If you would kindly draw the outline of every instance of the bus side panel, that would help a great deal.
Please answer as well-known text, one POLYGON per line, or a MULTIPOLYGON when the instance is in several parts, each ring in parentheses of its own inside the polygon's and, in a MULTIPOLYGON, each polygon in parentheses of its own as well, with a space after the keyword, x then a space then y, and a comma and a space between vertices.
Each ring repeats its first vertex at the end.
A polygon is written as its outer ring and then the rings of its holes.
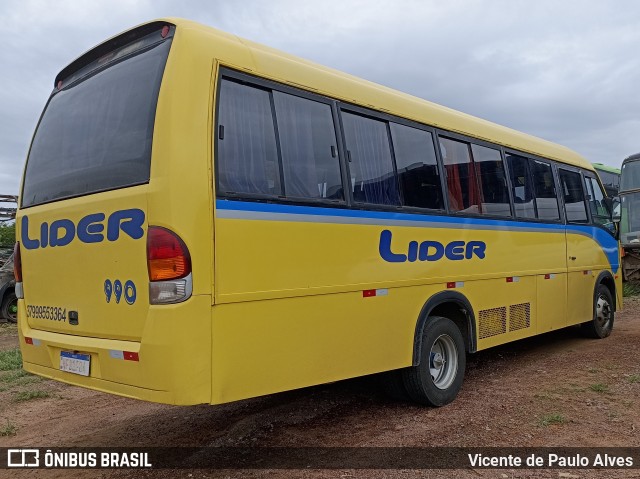
POLYGON ((213 403, 220 403, 309 386, 406 366, 412 362, 412 348, 415 322, 408 319, 418 317, 422 304, 415 299, 436 292, 437 287, 428 290, 415 288, 401 288, 389 290, 388 296, 363 298, 362 292, 357 292, 216 305, 213 310, 213 403))
POLYGON ((537 284, 537 304, 538 308, 537 323, 537 333, 540 334, 559 329, 567 326, 567 273, 562 274, 540 275, 536 276, 537 284))
MULTIPOLYGON (((256 219, 229 218, 228 214, 248 213, 223 211, 218 207, 216 214, 216 303, 242 301, 343 291, 496 278, 566 272, 566 251, 564 228, 541 232, 533 227, 506 231, 502 228, 474 228, 470 225, 456 224, 428 227, 376 224, 358 224, 358 218, 335 219, 309 215, 275 215, 263 221, 260 212, 247 212, 256 219), (422 247, 426 257, 422 258, 418 252, 422 247)), ((252 208, 253 204, 245 202, 246 208, 252 208)))
MULTIPOLYGON (((318 218, 292 221, 260 220, 255 212, 249 214, 253 219, 232 219, 218 208, 216 222, 216 305, 213 309, 212 326, 213 349, 212 396, 214 404, 404 367, 411 365, 416 324, 424 304, 435 293, 454 288, 470 300, 478 323, 478 350, 532 335, 537 332, 537 276, 551 274, 566 278, 566 246, 563 226, 552 231, 507 231, 496 229, 455 228, 318 222, 318 218), (478 254, 465 255, 456 249, 434 261, 409 260, 411 244, 425 241, 464 244, 474 241, 485 245, 478 254), (390 231, 392 236, 389 248, 399 261, 393 261, 381 243, 384 231, 390 231)), ((566 296, 556 292, 553 299, 566 305, 566 296)), ((245 202, 245 210, 253 206, 245 202)))
MULTIPOLYGON (((213 310, 213 404, 222 403, 354 377, 411 366, 416 320, 426 299, 443 290, 443 284, 390 288, 380 296, 364 296, 361 291, 216 305, 213 310)), ((482 349, 536 334, 535 277, 523 277, 514 282, 508 282, 504 279, 469 281, 455 289, 468 297, 473 304, 478 322, 478 348, 482 349)))

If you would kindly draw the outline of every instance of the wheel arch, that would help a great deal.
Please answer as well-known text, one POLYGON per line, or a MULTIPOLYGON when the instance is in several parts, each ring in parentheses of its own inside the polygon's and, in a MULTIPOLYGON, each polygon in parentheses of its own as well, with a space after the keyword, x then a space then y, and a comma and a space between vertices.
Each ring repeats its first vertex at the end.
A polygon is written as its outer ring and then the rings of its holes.
POLYGON ((597 291, 598 286, 602 284, 608 288, 611 294, 613 302, 613 307, 615 312, 617 310, 616 289, 615 281, 613 275, 608 271, 603 271, 599 274, 595 283, 594 294, 594 318, 595 316, 595 306, 597 291))
POLYGON ((452 320, 459 328, 463 336, 467 352, 474 352, 477 350, 476 331, 476 321, 473 309, 468 299, 461 293, 457 291, 442 291, 435 294, 428 299, 423 306, 417 321, 414 335, 413 356, 413 366, 418 366, 420 363, 423 332, 431 315, 442 316, 452 320))

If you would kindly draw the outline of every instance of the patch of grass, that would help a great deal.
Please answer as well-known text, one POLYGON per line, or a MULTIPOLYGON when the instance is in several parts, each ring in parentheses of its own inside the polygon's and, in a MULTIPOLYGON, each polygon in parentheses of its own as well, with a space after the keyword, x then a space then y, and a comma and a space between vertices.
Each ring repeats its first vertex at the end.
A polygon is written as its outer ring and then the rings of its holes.
POLYGON ((597 383, 589 386, 589 390, 599 393, 605 393, 609 392, 609 386, 605 384, 601 383, 597 383))
POLYGON ((51 396, 49 392, 45 391, 37 390, 31 390, 25 391, 20 392, 15 395, 14 400, 18 402, 21 401, 27 401, 37 399, 49 398, 51 396))
POLYGON ((640 283, 638 282, 627 282, 623 283, 623 296, 626 297, 630 297, 640 295, 640 283))
POLYGON ((6 425, 0 427, 0 436, 6 437, 7 436, 12 436, 16 435, 17 431, 17 427, 7 419, 6 425))
POLYGON ((548 392, 544 392, 542 393, 538 393, 534 394, 534 398, 541 399, 549 400, 553 399, 553 396, 548 392))
POLYGON ((17 347, 16 349, 0 351, 0 371, 8 371, 21 369, 22 365, 22 360, 20 351, 17 347))
POLYGON ((29 384, 41 381, 42 378, 31 374, 22 369, 10 371, 0 375, 0 383, 3 383, 7 385, 22 385, 29 384))
POLYGON ((13 334, 17 335, 17 324, 9 323, 0 323, 0 336, 7 335, 13 335, 13 334))
POLYGON ((634 374, 635 375, 630 375, 628 378, 628 382, 631 383, 636 383, 640 382, 640 375, 634 374))
POLYGON ((540 426, 546 427, 551 425, 558 424, 563 424, 566 422, 566 418, 562 415, 557 413, 548 414, 541 417, 538 422, 540 426))

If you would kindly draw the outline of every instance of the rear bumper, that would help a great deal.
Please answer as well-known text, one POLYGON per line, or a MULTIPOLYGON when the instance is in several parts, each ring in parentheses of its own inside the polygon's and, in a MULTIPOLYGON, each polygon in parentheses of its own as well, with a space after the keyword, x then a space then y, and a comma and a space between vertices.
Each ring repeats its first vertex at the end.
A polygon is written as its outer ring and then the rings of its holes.
POLYGON ((18 315, 20 344, 25 371, 70 384, 119 395, 148 401, 178 405, 211 403, 211 307, 210 296, 193 296, 182 304, 150 307, 141 341, 126 341, 78 336, 30 328, 27 322, 24 301, 20 299, 18 315), (89 354, 91 358, 90 373, 87 377, 59 370, 61 350, 89 354), (137 353, 138 361, 123 359, 123 352, 137 353), (28 344, 24 337, 31 338, 28 344))
POLYGON ((31 363, 24 361, 23 368, 29 372, 44 377, 73 385, 126 397, 153 402, 169 404, 176 404, 175 399, 170 391, 157 391, 100 379, 93 377, 86 377, 70 374, 53 368, 31 363))

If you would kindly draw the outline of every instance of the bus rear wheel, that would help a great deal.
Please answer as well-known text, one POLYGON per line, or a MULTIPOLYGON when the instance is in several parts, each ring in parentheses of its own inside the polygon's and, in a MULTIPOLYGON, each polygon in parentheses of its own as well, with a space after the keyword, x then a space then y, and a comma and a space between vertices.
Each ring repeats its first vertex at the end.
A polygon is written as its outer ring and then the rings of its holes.
POLYGON ((14 292, 10 291, 5 297, 0 308, 0 313, 8 322, 13 323, 17 323, 17 298, 14 292))
POLYGON ((466 356, 463 336, 456 324, 448 318, 435 316, 428 319, 423 333, 420 364, 403 370, 403 380, 407 393, 412 400, 421 404, 438 407, 446 405, 455 399, 462 385, 466 363, 466 356))
POLYGON ((593 320, 582 324, 582 330, 586 336, 597 339, 602 339, 608 337, 612 331, 614 320, 614 309, 612 295, 609 289, 604 284, 599 284, 596 291, 594 309, 594 316, 593 320))

